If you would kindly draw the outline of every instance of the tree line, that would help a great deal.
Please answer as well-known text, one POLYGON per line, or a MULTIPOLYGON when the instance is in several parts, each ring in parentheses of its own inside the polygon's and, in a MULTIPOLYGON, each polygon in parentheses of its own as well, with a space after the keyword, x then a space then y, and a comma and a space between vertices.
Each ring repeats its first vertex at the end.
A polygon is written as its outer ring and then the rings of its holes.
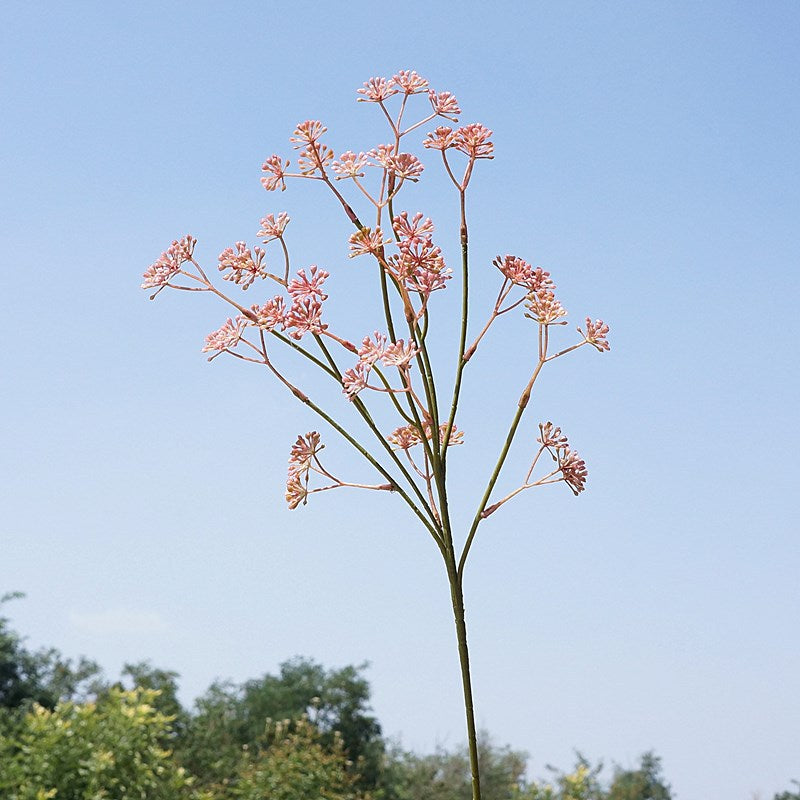
MULTIPOLYGON (((423 754, 412 753, 386 739, 370 707, 370 686, 364 675, 366 664, 329 669, 309 659, 297 658, 284 662, 276 673, 238 683, 218 680, 188 709, 178 699, 178 674, 143 662, 125 665, 119 680, 109 681, 93 661, 65 659, 56 649, 31 650, 5 617, 0 616, 0 797, 16 800, 327 800, 468 800, 471 796, 469 759, 466 747, 423 754)), ((527 754, 495 744, 483 733, 481 747, 483 795, 488 800, 673 800, 673 793, 663 777, 659 757, 648 751, 634 770, 615 767, 604 780, 602 767, 578 755, 574 767, 566 771, 551 769, 547 778, 527 778, 527 754)), ((800 800, 798 792, 776 795, 774 800, 800 800)))

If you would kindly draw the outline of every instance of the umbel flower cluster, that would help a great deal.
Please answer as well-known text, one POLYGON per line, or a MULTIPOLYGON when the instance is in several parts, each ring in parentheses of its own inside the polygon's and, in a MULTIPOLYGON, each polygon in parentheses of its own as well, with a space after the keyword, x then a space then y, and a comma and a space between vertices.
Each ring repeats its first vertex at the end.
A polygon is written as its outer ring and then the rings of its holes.
POLYGON ((466 560, 480 523, 526 489, 562 482, 576 495, 586 488, 587 466, 552 422, 540 423, 538 438, 531 434, 532 465, 516 489, 491 502, 497 483, 539 375, 547 363, 587 346, 601 353, 609 349, 607 323, 587 316, 575 339, 557 348, 552 341, 568 320, 550 272, 514 254, 501 255, 478 269, 496 269, 500 284, 493 305, 486 305, 478 325, 471 324, 469 235, 467 196, 478 163, 494 158, 493 132, 479 122, 458 125, 462 111, 453 93, 436 90, 415 71, 401 71, 389 78, 373 77, 357 90, 358 101, 374 107, 387 123, 386 140, 360 150, 335 151, 329 143, 327 126, 313 118, 298 124, 289 138, 294 158, 274 153, 263 161, 261 183, 268 192, 284 191, 291 180, 316 181, 353 227, 351 235, 340 243, 331 264, 293 266, 290 255, 290 217, 286 210, 268 212, 261 220, 255 246, 239 240, 219 253, 217 267, 223 282, 217 285, 195 255, 196 239, 188 235, 173 242, 145 272, 142 287, 152 291, 151 300, 166 289, 212 293, 233 310, 220 328, 207 335, 202 349, 212 360, 223 354, 265 367, 291 393, 357 450, 382 479, 374 483, 341 480, 321 462, 322 442, 317 430, 298 436, 290 451, 286 496, 290 510, 306 504, 312 494, 345 487, 391 492, 403 500, 433 539, 442 556, 450 584, 464 690, 474 800, 481 798, 462 588, 466 560), (485 491, 478 500, 471 525, 457 537, 451 522, 447 466, 450 449, 465 442, 457 423, 465 371, 496 322, 512 312, 522 315, 531 322, 531 372, 514 407, 507 434, 489 468, 485 491), (377 304, 386 325, 380 331, 337 330, 327 310, 329 270, 344 269, 338 262, 343 255, 372 263, 377 304), (427 167, 420 157, 438 162, 452 186, 461 253, 447 256, 436 242, 435 222, 418 210, 402 208, 405 186, 421 181, 427 167), (462 314, 451 323, 455 368, 446 387, 437 380, 429 346, 430 316, 440 292, 459 291, 462 314), (290 352, 307 360, 341 388, 343 407, 337 412, 324 408, 295 383, 280 354, 290 352), (345 410, 361 417, 370 443, 362 442, 340 419, 345 410), (393 415, 395 424, 377 423, 376 403, 384 405, 380 420, 393 415), (244 290, 257 297, 245 303, 244 290))
MULTIPOLYGON (((436 121, 457 123, 461 110, 453 93, 436 91, 414 71, 402 71, 390 78, 371 78, 358 91, 359 101, 378 105, 389 124, 390 141, 359 152, 348 150, 338 155, 322 140, 328 129, 316 119, 299 123, 289 139, 297 153, 294 172, 290 161, 274 153, 263 162, 261 183, 267 191, 284 190, 288 179, 310 179, 323 183, 356 227, 348 242, 350 258, 368 256, 377 263, 383 296, 398 304, 408 334, 397 337, 393 317, 387 316, 387 331, 364 336, 359 346, 331 330, 324 317, 328 271, 313 264, 291 275, 289 248, 285 235, 290 218, 286 211, 264 215, 257 233, 263 244, 277 243, 280 267, 269 269, 266 248, 240 241, 220 252, 217 266, 223 280, 246 290, 268 279, 282 291, 250 306, 215 287, 194 256, 196 239, 188 235, 176 241, 145 271, 143 288, 156 290, 153 297, 165 288, 214 293, 238 312, 206 337, 203 352, 211 353, 210 360, 223 353, 266 366, 297 396, 306 397, 275 364, 266 344, 273 339, 295 348, 338 380, 347 399, 355 402, 364 391, 388 394, 402 422, 395 430, 380 433, 384 446, 405 453, 411 476, 416 475, 424 485, 434 519, 440 519, 434 492, 434 445, 444 459, 444 448, 464 441, 452 414, 446 419, 431 403, 429 366, 424 341, 430 299, 434 292, 444 290, 454 275, 433 239, 435 224, 420 212, 393 212, 405 181, 418 182, 425 168, 417 155, 403 150, 404 138, 426 125, 432 126, 421 146, 440 157, 445 170, 463 200, 477 161, 493 158, 492 131, 478 122, 456 127, 436 121), (371 210, 376 222, 370 226, 363 224, 344 195, 346 182, 371 210), (410 124, 405 120, 408 101, 418 95, 428 99, 429 110, 410 124), (422 464, 416 462, 409 451, 424 442, 422 464), (341 364, 334 350, 357 357, 354 362, 341 364), (390 115, 388 100, 398 97, 398 111, 390 115), (316 352, 300 344, 305 338, 314 339, 316 352), (422 387, 414 379, 418 368, 422 377, 422 387)), ((538 326, 538 359, 543 364, 587 344, 601 352, 609 349, 607 324, 587 317, 579 341, 551 354, 549 336, 554 326, 566 324, 567 312, 556 296, 550 273, 512 254, 493 261, 502 278, 497 298, 482 329, 460 355, 461 369, 472 357, 491 325, 501 316, 522 305, 525 315, 538 326)), ((394 480, 375 486, 347 483, 331 477, 313 456, 300 476, 294 446, 290 460, 286 496, 290 509, 306 502, 309 494, 338 486, 396 489, 394 480), (307 488, 310 472, 334 481, 316 489, 307 488)), ((572 449, 541 444, 554 458, 557 469, 531 483, 531 473, 516 492, 480 511, 484 518, 524 488, 562 481, 576 494, 585 489, 586 467, 572 449)), ((462 212, 461 243, 466 246, 466 218, 462 212)), ((310 432, 303 441, 318 441, 319 434, 310 432)), ((534 456, 534 468, 543 449, 534 456)))

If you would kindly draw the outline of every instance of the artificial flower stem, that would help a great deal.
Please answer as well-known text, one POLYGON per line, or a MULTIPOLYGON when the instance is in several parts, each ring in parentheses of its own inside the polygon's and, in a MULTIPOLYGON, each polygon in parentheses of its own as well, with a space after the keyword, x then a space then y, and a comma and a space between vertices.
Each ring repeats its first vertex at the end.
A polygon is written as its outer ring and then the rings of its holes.
POLYGON ((454 616, 464 699, 467 728, 472 792, 472 800, 481 800, 481 789, 479 771, 478 746, 474 709, 464 604, 461 576, 456 568, 454 551, 451 549, 445 558, 451 593, 451 599, 454 616))
POLYGON ((459 579, 463 578, 465 563, 479 524, 483 518, 482 516, 501 471, 525 409, 529 401, 532 388, 545 362, 541 357, 532 376, 522 393, 517 408, 504 444, 485 491, 469 531, 459 562, 457 571, 459 579))

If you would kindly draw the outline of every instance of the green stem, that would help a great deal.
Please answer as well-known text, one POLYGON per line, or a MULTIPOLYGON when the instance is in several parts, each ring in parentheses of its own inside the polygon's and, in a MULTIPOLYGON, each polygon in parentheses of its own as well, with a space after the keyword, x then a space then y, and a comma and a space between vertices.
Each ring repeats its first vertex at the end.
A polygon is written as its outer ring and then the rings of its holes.
POLYGON ((336 378, 335 372, 327 365, 314 356, 314 355, 288 337, 274 330, 269 332, 282 342, 307 358, 330 376, 336 378))
MULTIPOLYGON (((426 520, 426 524, 431 530, 435 529, 435 516, 419 487, 407 469, 378 428, 365 404, 359 397, 353 397, 353 404, 377 439, 387 452, 411 487, 414 493, 430 517, 431 523, 426 520)), ((314 337, 330 365, 329 373, 341 384, 341 373, 332 356, 321 337, 315 333, 314 337)), ((442 540, 437 529, 434 537, 439 544, 442 540)))
POLYGON ((375 363, 372 367, 373 371, 377 374, 381 382, 386 389, 389 397, 397 412, 406 423, 411 424, 413 423, 413 419, 407 415, 395 396, 396 392, 391 386, 390 382, 383 373, 383 371, 375 363))
POLYGON ((452 606, 454 615, 464 698, 467 728, 472 790, 472 800, 481 800, 481 789, 479 771, 478 746, 472 690, 464 603, 463 599, 462 580, 456 569, 454 552, 451 550, 446 558, 448 577, 450 585, 452 606))
POLYGON ((391 309, 388 290, 387 275, 382 263, 384 258, 382 255, 381 257, 377 259, 379 268, 381 288, 385 317, 387 324, 387 330, 392 342, 396 342, 396 338, 391 309))
POLYGON ((298 399, 313 410, 339 433, 379 471, 394 488, 421 521, 437 543, 442 554, 446 554, 442 541, 437 530, 401 486, 399 486, 392 476, 352 435, 304 394, 296 390, 292 391, 298 399))
POLYGON ((462 580, 467 557, 483 514, 492 492, 500 474, 525 409, 529 401, 532 388, 545 362, 544 356, 539 361, 535 370, 520 398, 516 412, 499 457, 491 476, 469 531, 459 562, 457 573, 459 580, 462 580))
POLYGON ((462 254, 462 315, 458 359, 450 412, 442 446, 442 459, 446 468, 446 460, 447 454, 446 449, 450 439, 456 415, 465 363, 464 357, 466 348, 466 343, 468 322, 469 296, 468 269, 469 265, 468 254, 468 232, 465 208, 465 193, 463 188, 460 193, 461 221, 460 233, 462 254))

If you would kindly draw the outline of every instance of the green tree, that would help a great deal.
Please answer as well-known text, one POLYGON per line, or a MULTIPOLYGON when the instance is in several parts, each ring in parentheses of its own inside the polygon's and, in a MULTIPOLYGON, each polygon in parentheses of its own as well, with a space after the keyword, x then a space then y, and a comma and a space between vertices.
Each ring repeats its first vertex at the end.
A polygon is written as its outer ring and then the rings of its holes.
POLYGON ((195 775, 202 786, 224 787, 231 781, 237 770, 244 748, 254 745, 256 740, 248 741, 241 720, 241 694, 238 686, 230 682, 217 681, 196 701, 194 713, 190 716, 184 733, 176 743, 176 756, 179 762, 195 775))
POLYGON ((383 743, 380 726, 369 710, 370 688, 362 673, 367 665, 351 666, 336 670, 327 670, 311 660, 298 658, 282 663, 278 675, 267 674, 239 685, 229 682, 215 682, 196 704, 196 710, 189 720, 185 734, 176 746, 180 761, 207 785, 220 785, 230 778, 244 747, 264 746, 270 720, 297 720, 306 715, 318 730, 322 744, 333 748, 339 738, 353 770, 359 774, 362 787, 376 786, 383 757, 383 743))
POLYGON ((319 729, 304 717, 291 722, 287 720, 272 726, 268 733, 271 744, 266 749, 245 750, 236 779, 229 796, 238 800, 343 800, 367 800, 367 796, 359 789, 357 779, 350 767, 341 736, 335 733, 331 741, 323 741, 319 729))
POLYGON ((616 767, 608 795, 608 800, 672 800, 670 785, 664 783, 661 774, 661 759, 651 752, 647 752, 641 756, 639 769, 633 770, 624 770, 616 767))
MULTIPOLYGON (((387 754, 386 765, 379 785, 381 797, 387 800, 472 800, 471 768, 468 749, 465 745, 452 753, 439 747, 433 754, 420 755, 395 748, 387 754)), ((479 736, 480 771, 483 800, 510 800, 523 784, 527 754, 495 746, 484 731, 479 736)))
POLYGON ((53 711, 36 704, 24 716, 13 737, 0 736, 0 794, 9 800, 104 800, 187 800, 200 797, 191 789, 191 780, 185 771, 174 763, 170 751, 163 748, 161 743, 171 724, 172 719, 155 709, 157 692, 150 690, 123 691, 112 687, 100 701, 80 704, 69 701, 57 704, 53 711))
POLYGON ((602 763, 593 767, 586 758, 578 752, 576 764, 572 772, 567 773, 548 767, 554 774, 554 779, 528 782, 513 795, 513 800, 606 800, 607 795, 603 789, 599 780, 599 774, 602 770, 602 763))

